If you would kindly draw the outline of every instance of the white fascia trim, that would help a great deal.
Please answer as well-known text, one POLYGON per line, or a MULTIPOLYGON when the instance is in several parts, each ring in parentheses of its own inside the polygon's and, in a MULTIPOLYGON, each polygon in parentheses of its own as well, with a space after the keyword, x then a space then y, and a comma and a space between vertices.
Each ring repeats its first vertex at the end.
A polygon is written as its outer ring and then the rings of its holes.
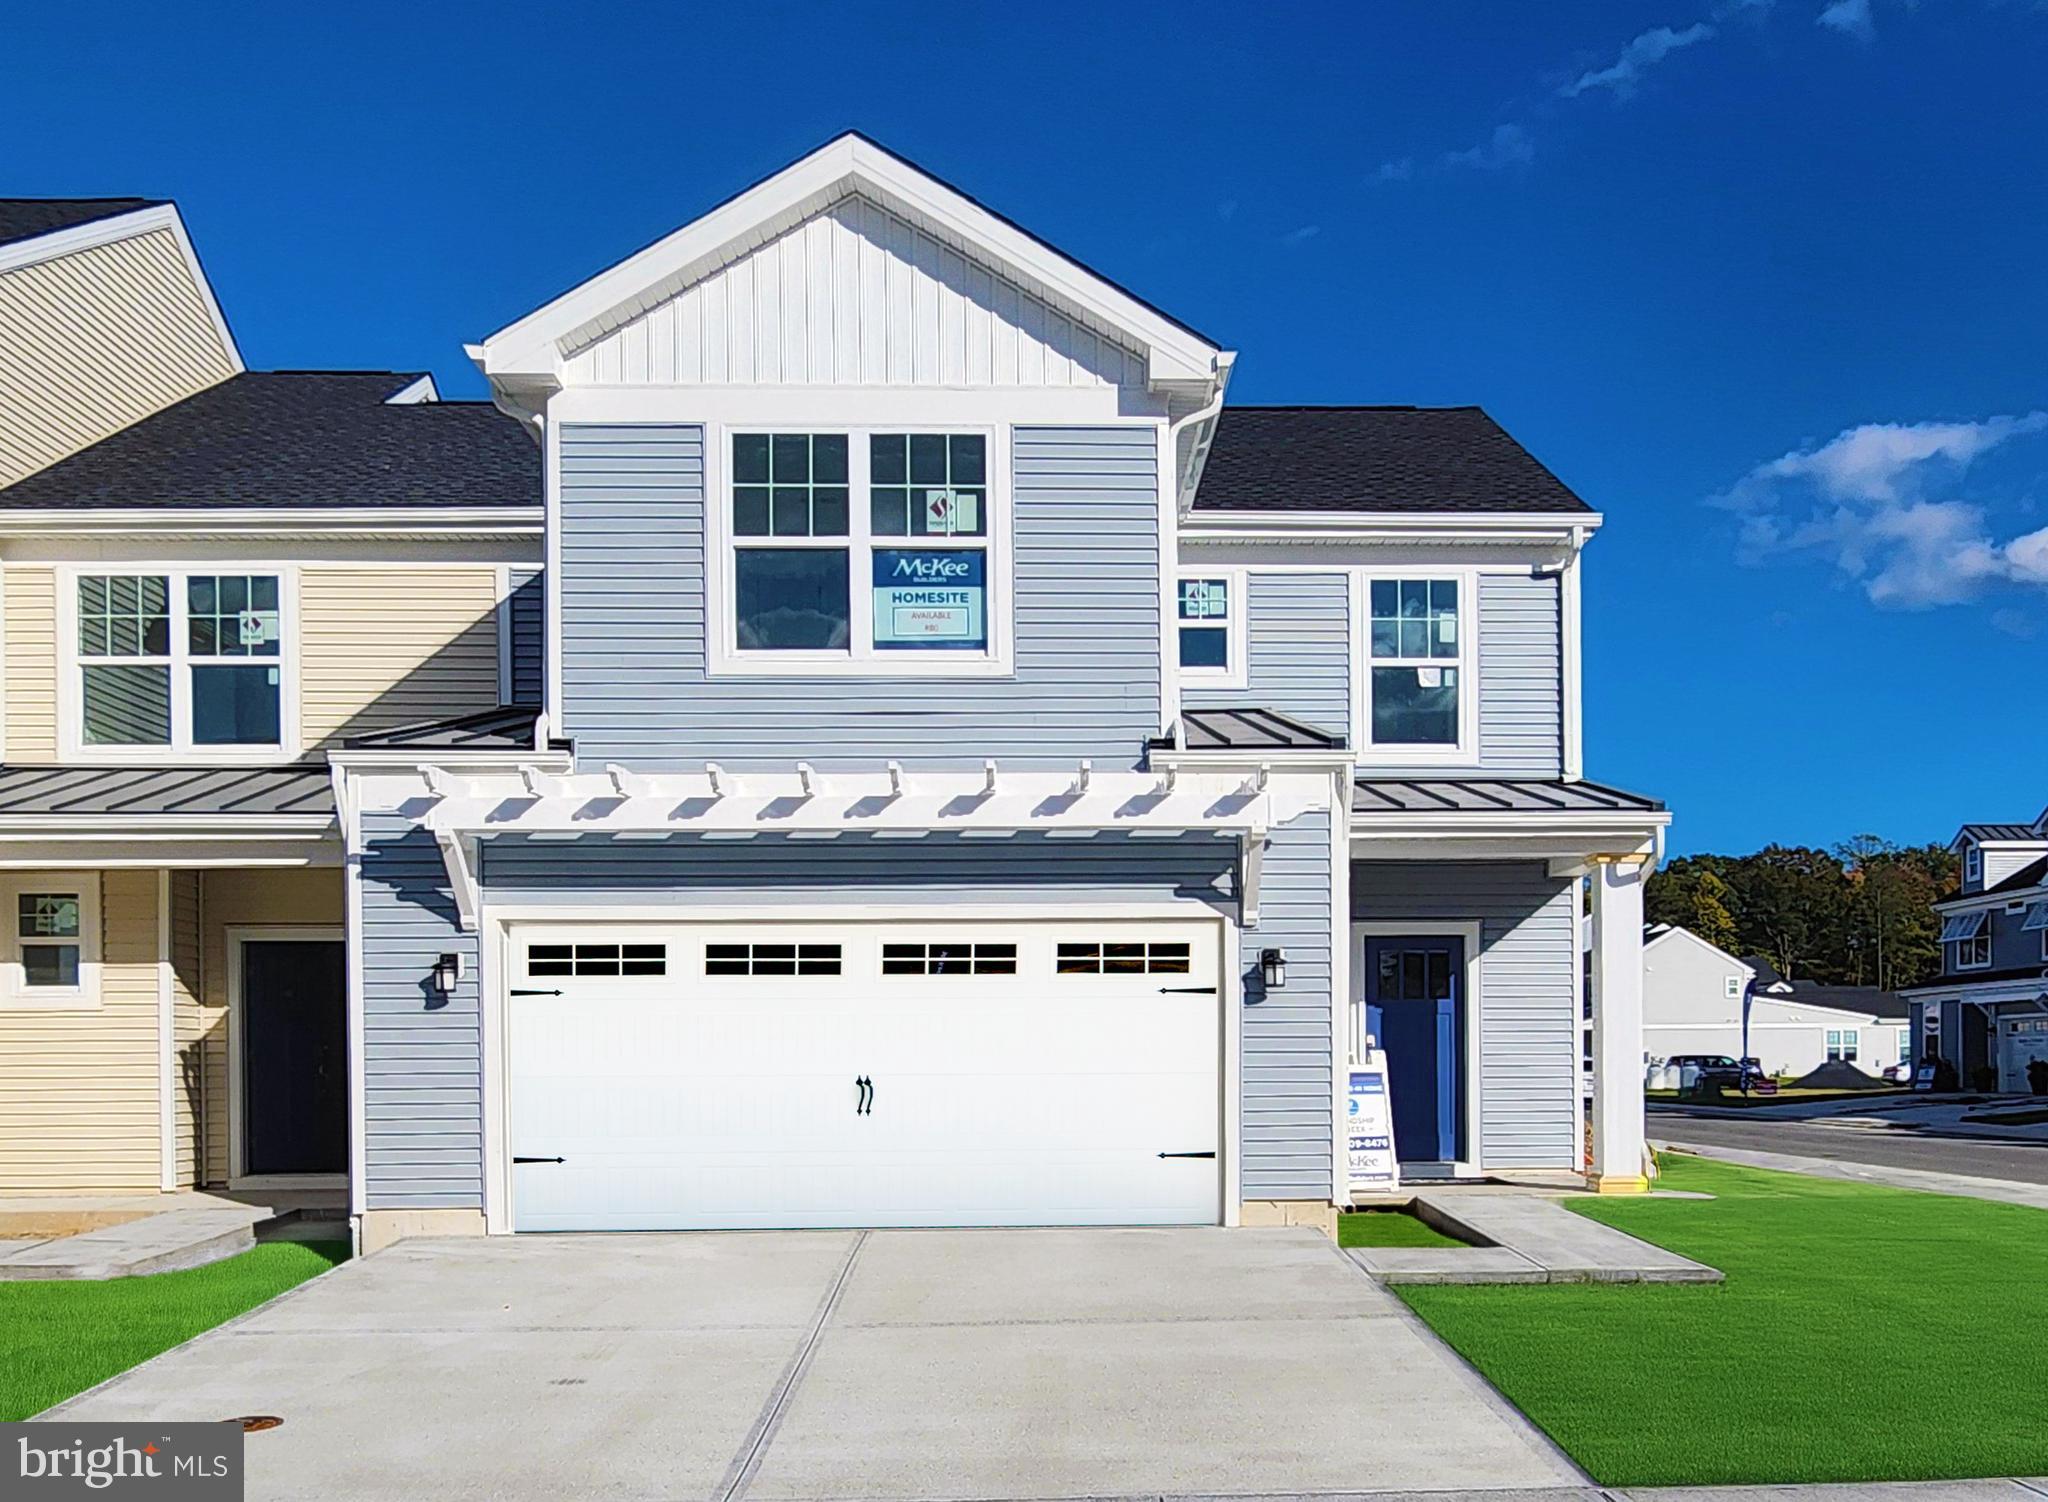
POLYGON ((1295 770, 1308 769, 1335 769, 1348 774, 1355 764, 1351 753, 1341 748, 1321 749, 1260 750, 1245 748, 1209 749, 1153 748, 1148 755, 1148 766, 1159 769, 1171 768, 1204 771, 1236 770, 1251 771, 1266 766, 1295 770))
POLYGON ((117 507, 81 509, 61 508, 0 512, 0 537, 134 535, 204 537, 225 536, 308 537, 341 536, 433 537, 442 535, 523 537, 540 535, 543 521, 542 506, 477 506, 429 507, 270 507, 192 508, 117 507))
POLYGON ((0 274, 167 228, 172 232, 234 374, 246 369, 238 347, 175 204, 165 203, 46 233, 0 249, 0 274))
POLYGON ((325 837, 336 828, 333 815, 245 815, 155 814, 145 812, 122 814, 16 814, 0 816, 0 840, 15 837, 46 839, 91 838, 103 835, 127 835, 139 842, 162 838, 257 839, 325 837))
POLYGON ((1566 542, 1576 549, 1605 519, 1600 513, 1489 513, 1249 511, 1198 510, 1181 519, 1181 531, 1190 540, 1344 542, 1566 542))
POLYGON ((1509 837, 1576 841, 1584 838, 1633 840, 1639 843, 1653 842, 1670 822, 1670 813, 1484 812, 1450 811, 1414 813, 1368 813, 1354 810, 1351 816, 1354 848, 1385 840, 1443 839, 1450 840, 1479 837, 1509 837))
POLYGON ((2048 884, 2037 884, 2029 887, 1992 892, 1980 892, 1930 904, 1936 914, 1964 913, 1976 910, 1994 911, 2002 909, 2007 903, 2036 901, 2048 895, 2048 884))
POLYGON ((566 774, 574 770, 574 755, 566 750, 474 750, 421 748, 370 750, 366 749, 331 751, 326 756, 331 768, 360 775, 412 773, 425 764, 453 773, 469 768, 485 774, 515 773, 521 766, 534 766, 551 773, 566 774))
POLYGON ((889 199, 1094 318, 1130 334, 1148 348, 1151 380, 1213 381, 1223 352, 1084 268, 901 160, 850 132, 483 340, 478 363, 486 377, 556 378, 566 347, 601 330, 606 317, 702 262, 706 269, 769 222, 815 199, 828 200, 863 187, 887 203, 889 199))
POLYGON ((435 403, 441 400, 432 374, 426 374, 386 398, 384 405, 406 405, 435 403))

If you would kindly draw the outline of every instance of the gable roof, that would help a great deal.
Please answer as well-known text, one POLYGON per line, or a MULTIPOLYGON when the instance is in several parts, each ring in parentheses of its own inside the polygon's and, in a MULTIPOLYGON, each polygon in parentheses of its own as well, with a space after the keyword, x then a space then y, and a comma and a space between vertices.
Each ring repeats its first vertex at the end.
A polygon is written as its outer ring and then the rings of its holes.
POLYGON ((1229 511, 1594 513, 1590 507, 1477 406, 1426 408, 1410 406, 1230 406, 1222 410, 1193 505, 1194 514, 1229 511))
POLYGON ((1778 969, 1764 956, 1748 956, 1742 961, 1755 971, 1754 994, 1759 998, 1785 1004, 1802 1004, 1867 1015, 1880 1019, 1904 1021, 1907 1016, 1907 1004, 1899 994, 1871 986, 1832 984, 1806 980, 1786 980, 1778 969))
POLYGON ((108 198, 0 198, 0 245, 5 245, 146 208, 163 206, 167 201, 135 197, 112 197, 108 198))
POLYGON ((729 259, 852 193, 869 195, 935 237, 1003 269, 1036 294, 1094 327, 1119 334, 1148 351, 1153 380, 1209 381, 1229 359, 1214 341, 914 163, 858 132, 849 130, 484 339, 471 353, 493 381, 551 380, 562 356, 702 277, 729 259))
POLYGON ((543 499, 540 449, 518 422, 485 403, 392 400, 425 380, 421 373, 354 371, 245 371, 131 425, 73 455, 0 490, 0 512, 57 509, 179 508, 341 508, 391 506, 539 507, 543 499))
POLYGON ((1759 961, 1745 960, 1737 957, 1683 926, 1672 924, 1658 924, 1646 930, 1644 945, 1645 952, 1666 941, 1677 939, 1688 941, 1727 962, 1739 970, 1749 972, 1761 989, 1762 982, 1757 973, 1759 961))

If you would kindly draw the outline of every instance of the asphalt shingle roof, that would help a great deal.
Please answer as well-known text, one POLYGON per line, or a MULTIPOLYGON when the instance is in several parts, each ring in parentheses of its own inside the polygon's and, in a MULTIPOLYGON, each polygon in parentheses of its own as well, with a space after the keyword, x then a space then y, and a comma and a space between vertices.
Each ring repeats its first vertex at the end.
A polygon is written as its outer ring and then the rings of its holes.
POLYGON ((111 198, 0 198, 0 246, 160 204, 166 201, 132 197, 111 198))
POLYGON ((543 502, 540 448, 516 422, 485 403, 388 403, 387 398, 422 378, 419 373, 340 371, 243 372, 161 411, 0 491, 0 508, 538 506, 543 502))
POLYGON ((1194 511, 1504 512, 1543 513, 1590 511, 1590 507, 1479 408, 1227 406, 1222 411, 1194 503, 1194 511))

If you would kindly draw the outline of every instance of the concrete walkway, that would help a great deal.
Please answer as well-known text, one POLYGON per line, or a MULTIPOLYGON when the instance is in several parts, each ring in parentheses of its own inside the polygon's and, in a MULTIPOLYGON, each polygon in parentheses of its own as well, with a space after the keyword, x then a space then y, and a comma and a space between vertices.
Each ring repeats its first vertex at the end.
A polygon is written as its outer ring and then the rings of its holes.
MULTIPOLYGON (((72 1233, 0 1242, 0 1282, 31 1280, 93 1280, 158 1273, 205 1265, 250 1249, 259 1237, 285 1222, 306 1216, 330 1214, 331 1195, 321 1191, 273 1196, 235 1196, 195 1193, 137 1196, 63 1197, 40 1202, 16 1196, 0 1201, 0 1225, 41 1226, 60 1233, 68 1223, 84 1227, 72 1233)), ((338 1234, 346 1238, 345 1221, 338 1234)))
POLYGON ((1444 1233, 1476 1244, 1451 1247, 1363 1247, 1349 1249, 1348 1255, 1378 1281, 1392 1284, 1610 1282, 1708 1283, 1723 1281, 1723 1273, 1568 1210, 1555 1195, 1481 1186, 1421 1190, 1406 1198, 1414 1214, 1444 1233))
POLYGON ((1661 1151, 1687 1152, 1737 1164, 1835 1179, 1990 1200, 2048 1210, 2048 1185, 1733 1147, 1692 1141, 1677 1143, 1653 1137, 1653 1145, 1661 1151))
POLYGON ((177 1420, 274 1413, 283 1426, 248 1436, 249 1499, 676 1497, 782 1502, 851 1496, 894 1502, 958 1499, 1287 1495, 1387 1492, 1584 1495, 1588 1479, 1394 1297, 1310 1229, 648 1234, 408 1241, 329 1273, 42 1416, 47 1420, 177 1420))

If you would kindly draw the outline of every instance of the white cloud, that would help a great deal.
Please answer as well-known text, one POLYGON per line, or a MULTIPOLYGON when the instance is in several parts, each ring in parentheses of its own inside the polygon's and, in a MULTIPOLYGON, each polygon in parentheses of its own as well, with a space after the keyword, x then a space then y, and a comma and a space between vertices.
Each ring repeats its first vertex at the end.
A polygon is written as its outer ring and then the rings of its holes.
POLYGON ((1716 35, 1716 28, 1702 20, 1680 30, 1660 26, 1641 33, 1624 47, 1616 61, 1605 68, 1584 73, 1558 91, 1562 97, 1576 97, 1592 89, 1609 88, 1623 98, 1634 92, 1643 71, 1659 62, 1671 53, 1707 40, 1716 35))
POLYGON ((1405 181, 1409 180, 1415 175, 1415 164, 1412 157, 1404 157, 1382 163, 1376 174, 1377 180, 1382 182, 1405 181))
POLYGON ((2048 411, 1996 417, 1977 422, 1870 423, 1846 430, 1820 446, 1794 450, 1755 467, 1715 502, 1743 514, 1741 549, 1751 560, 1800 550, 1827 556, 1880 607, 1913 609, 1969 601, 1996 584, 2048 586, 2048 528, 1999 541, 1986 505, 1974 499, 1930 492, 1958 487, 1972 461, 2016 438, 2048 430, 2048 411))
POLYGON ((1309 224, 1299 227, 1280 236, 1280 243, 1290 248, 1300 246, 1320 233, 1320 225, 1309 224))
POLYGON ((1834 29, 1859 38, 1868 39, 1873 35, 1874 29, 1871 0, 1831 0, 1818 15, 1816 24, 1834 29))
POLYGON ((1528 131, 1518 124, 1507 123, 1497 126, 1486 141, 1465 150, 1445 153, 1439 164, 1447 168, 1471 168, 1484 171, 1497 171, 1529 162, 1534 156, 1534 143, 1528 131))

